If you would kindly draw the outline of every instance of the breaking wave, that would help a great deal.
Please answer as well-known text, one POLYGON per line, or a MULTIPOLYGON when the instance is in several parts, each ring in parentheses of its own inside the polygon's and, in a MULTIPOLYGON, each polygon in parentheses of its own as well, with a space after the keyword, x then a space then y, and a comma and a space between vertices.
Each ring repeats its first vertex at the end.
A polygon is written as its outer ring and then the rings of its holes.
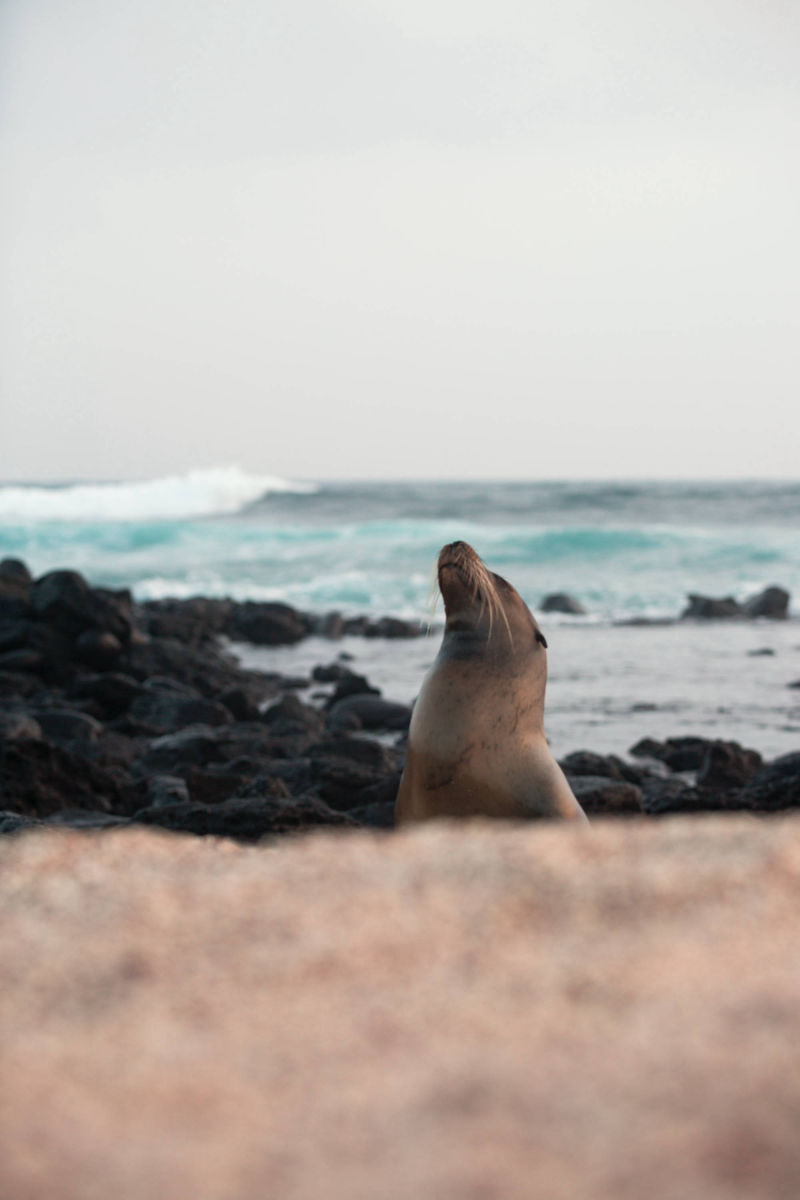
POLYGON ((200 470, 138 482, 76 484, 52 486, 32 485, 0 485, 0 521, 124 521, 177 520, 238 513, 270 493, 311 493, 317 485, 290 481, 276 476, 249 474, 235 466, 200 470))

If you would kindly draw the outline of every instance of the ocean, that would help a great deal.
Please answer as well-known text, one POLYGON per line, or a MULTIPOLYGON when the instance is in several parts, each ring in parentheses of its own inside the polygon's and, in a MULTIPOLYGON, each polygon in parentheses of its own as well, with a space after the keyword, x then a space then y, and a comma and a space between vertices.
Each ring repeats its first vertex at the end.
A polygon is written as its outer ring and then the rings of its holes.
MULTIPOLYGON (((568 591, 586 607, 586 617, 540 616, 551 646, 547 731, 558 753, 579 748, 621 752, 639 737, 691 733, 735 738, 771 756, 800 746, 800 691, 788 687, 800 676, 800 621, 624 626, 617 622, 678 617, 690 592, 746 597, 773 583, 800 597, 800 482, 458 482, 354 483, 287 480, 226 467, 144 482, 0 486, 0 556, 22 557, 36 575, 61 566, 81 570, 93 584, 130 587, 138 599, 198 595, 278 600, 315 612, 389 614, 431 620, 435 561, 440 545, 459 538, 470 542, 492 569, 510 579, 535 612, 548 592, 568 591)), ((417 643, 309 642, 294 650, 240 650, 248 660, 295 672, 348 651, 390 698, 411 699, 436 649, 436 610, 432 636, 417 643)))

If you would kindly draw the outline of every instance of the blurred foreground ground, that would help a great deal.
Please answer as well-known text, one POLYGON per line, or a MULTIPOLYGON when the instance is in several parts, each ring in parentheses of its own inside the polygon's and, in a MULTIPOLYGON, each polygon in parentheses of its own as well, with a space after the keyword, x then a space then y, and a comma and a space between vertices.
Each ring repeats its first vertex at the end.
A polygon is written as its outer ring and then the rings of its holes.
POLYGON ((587 831, 556 826, 436 825, 391 835, 322 834, 255 847, 135 830, 97 834, 38 832, 4 840, 0 851, 0 1196, 14 1200, 262 1200, 434 1200, 719 1200, 800 1195, 800 820, 744 817, 596 823, 587 831))

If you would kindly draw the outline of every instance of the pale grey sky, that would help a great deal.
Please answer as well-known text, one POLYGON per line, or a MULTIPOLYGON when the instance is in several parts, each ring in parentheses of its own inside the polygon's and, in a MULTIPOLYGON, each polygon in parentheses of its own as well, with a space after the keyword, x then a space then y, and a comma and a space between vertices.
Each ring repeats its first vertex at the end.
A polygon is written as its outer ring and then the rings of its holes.
POLYGON ((338 0, 6 0, 0 9, 2 293, 0 303, 0 479, 147 477, 216 463, 296 477, 794 476, 800 459, 800 71, 800 7, 792 0, 597 0, 338 0))

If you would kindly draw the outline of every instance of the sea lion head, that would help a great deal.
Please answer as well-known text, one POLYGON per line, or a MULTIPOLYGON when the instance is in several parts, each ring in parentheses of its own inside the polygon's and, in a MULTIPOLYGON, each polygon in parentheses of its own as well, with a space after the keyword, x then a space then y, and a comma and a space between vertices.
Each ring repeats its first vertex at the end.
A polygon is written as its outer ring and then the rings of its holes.
POLYGON ((511 654, 546 646, 547 642, 527 606, 512 585, 501 576, 490 571, 472 547, 466 542, 458 541, 444 546, 440 552, 437 565, 438 583, 443 598, 446 619, 445 636, 453 635, 460 640, 499 654, 511 654))

